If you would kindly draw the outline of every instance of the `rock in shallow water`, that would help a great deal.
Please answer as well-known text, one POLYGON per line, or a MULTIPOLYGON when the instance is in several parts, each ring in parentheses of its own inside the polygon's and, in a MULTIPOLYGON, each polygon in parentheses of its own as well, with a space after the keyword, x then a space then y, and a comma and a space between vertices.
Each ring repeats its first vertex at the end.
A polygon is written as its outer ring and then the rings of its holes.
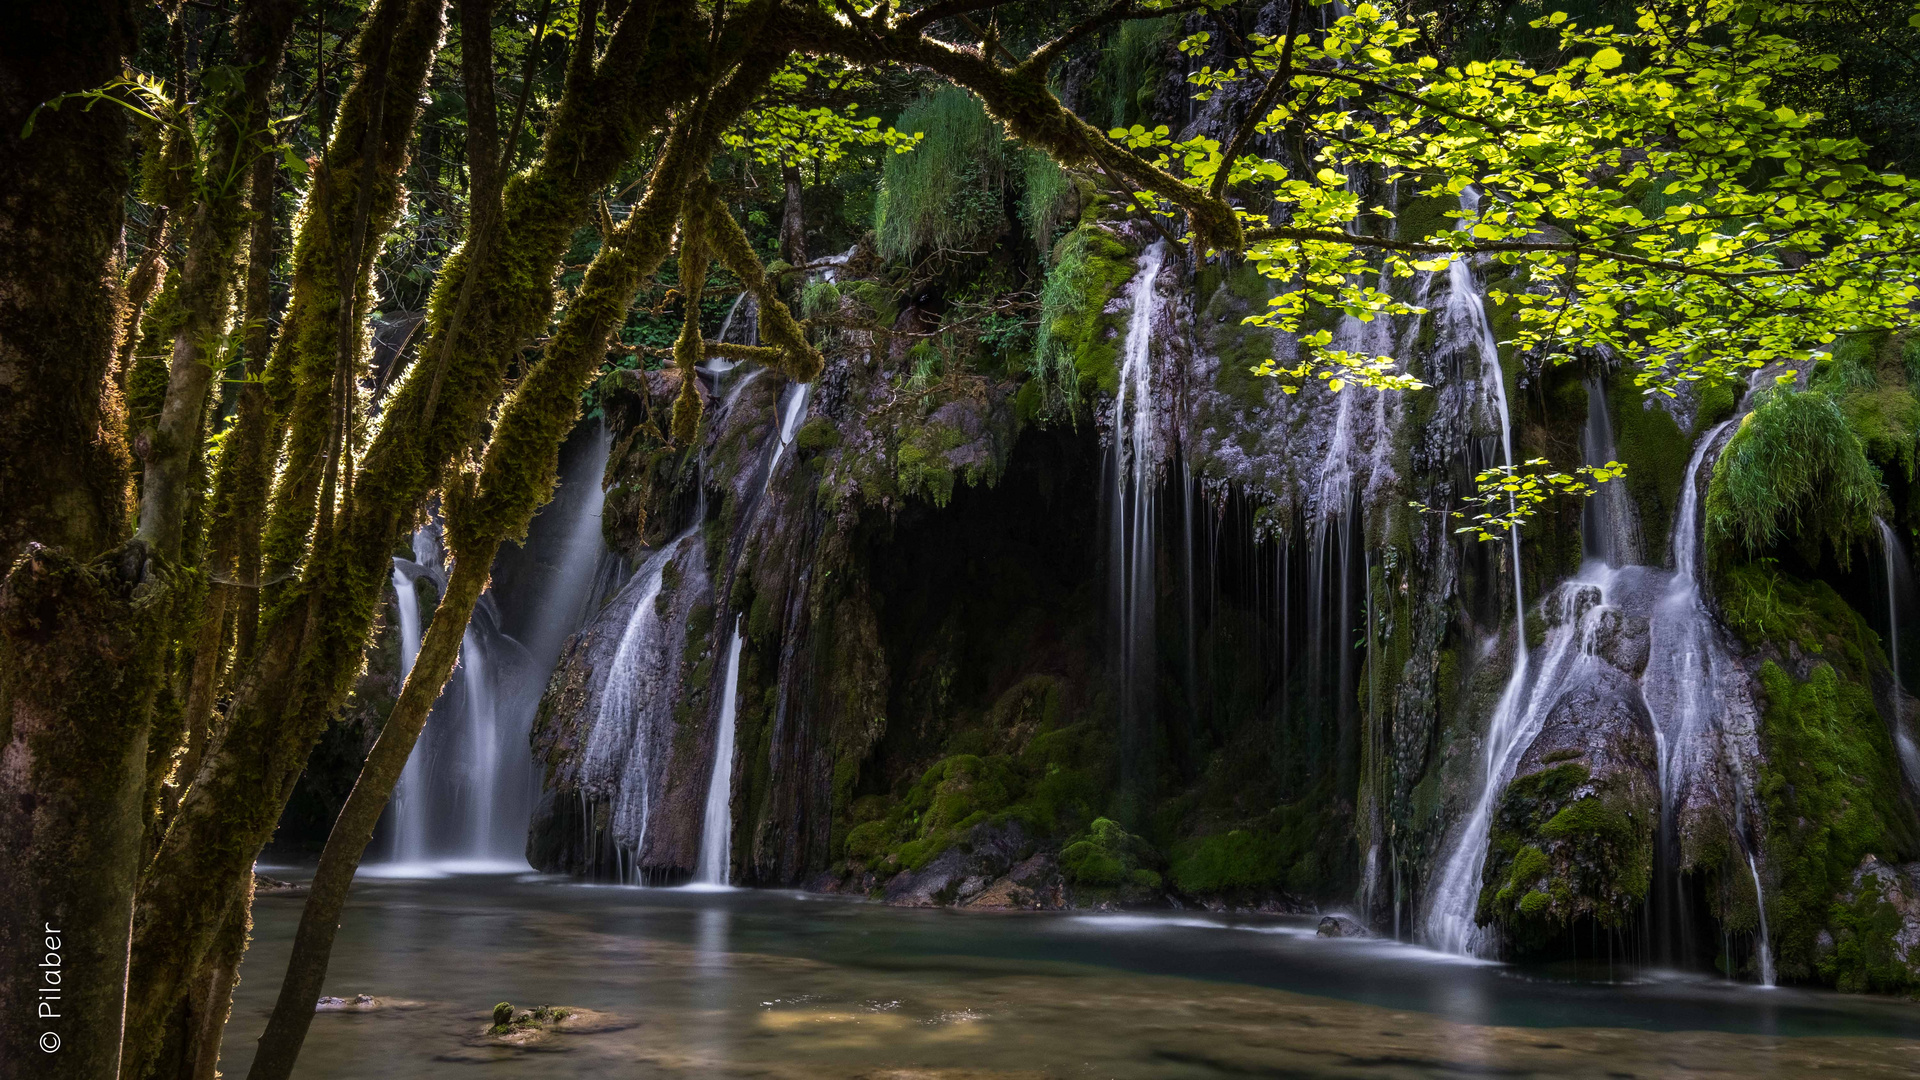
POLYGON ((1342 938, 1371 937, 1371 932, 1363 924, 1348 916, 1341 914, 1330 914, 1322 917, 1318 924, 1317 935, 1321 937, 1342 938))

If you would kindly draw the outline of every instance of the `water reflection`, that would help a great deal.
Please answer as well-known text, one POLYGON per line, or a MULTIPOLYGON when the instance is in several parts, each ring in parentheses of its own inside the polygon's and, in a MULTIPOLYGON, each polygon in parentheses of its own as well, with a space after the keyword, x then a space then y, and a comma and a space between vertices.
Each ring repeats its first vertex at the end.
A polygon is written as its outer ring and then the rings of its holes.
MULTIPOLYGON (((410 1003, 369 1015, 318 1015, 298 1075, 306 1079, 466 1076, 481 1061, 488 1077, 710 1076, 930 1078, 995 1077, 1421 1077, 1489 1073, 1513 1076, 1909 1076, 1920 1055, 1920 1005, 1786 989, 1772 992, 1696 977, 1649 976, 1605 982, 1572 971, 1509 968, 1389 942, 1319 939, 1306 919, 994 914, 906 910, 792 894, 594 887, 530 877, 362 882, 346 915, 325 992, 410 1003), (595 1033, 559 1035, 537 1050, 494 1047, 477 1037, 492 1003, 578 1005, 609 1014, 595 1033)), ((301 901, 269 894, 257 903, 255 941, 238 993, 223 1072, 240 1076, 269 1008, 301 901)))

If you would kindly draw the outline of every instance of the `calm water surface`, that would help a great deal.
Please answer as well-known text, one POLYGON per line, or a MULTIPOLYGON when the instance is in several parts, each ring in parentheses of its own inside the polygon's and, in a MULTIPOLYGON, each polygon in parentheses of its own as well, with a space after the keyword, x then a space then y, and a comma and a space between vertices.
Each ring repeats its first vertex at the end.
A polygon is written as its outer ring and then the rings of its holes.
MULTIPOLYGON (((975 913, 911 910, 790 893, 603 888, 529 874, 358 882, 335 948, 326 993, 374 995, 385 1006, 369 1014, 318 1014, 296 1075, 304 1080, 421 1077, 862 1077, 874 1080, 963 1080, 967 1078, 1440 1077, 1920 1077, 1920 1003, 1792 990, 1767 990, 1691 976, 1584 979, 1448 957, 1401 944, 1317 938, 1309 918, 975 913), (481 1036, 492 1004, 584 1007, 607 1015, 585 1031, 556 1034, 528 1047, 499 1046, 481 1036)), ((263 895, 227 1041, 226 1076, 242 1076, 270 1010, 303 897, 263 895)))

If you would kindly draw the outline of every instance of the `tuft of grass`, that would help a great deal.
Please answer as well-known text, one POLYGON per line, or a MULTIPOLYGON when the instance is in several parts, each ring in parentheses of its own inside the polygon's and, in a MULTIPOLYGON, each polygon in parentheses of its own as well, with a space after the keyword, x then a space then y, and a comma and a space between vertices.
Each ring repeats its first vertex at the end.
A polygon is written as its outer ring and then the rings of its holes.
POLYGON ((875 212, 875 235, 881 256, 904 261, 929 250, 959 251, 981 243, 1003 223, 1003 191, 1007 163, 1004 134, 970 92, 948 86, 923 96, 904 109, 894 127, 903 132, 919 132, 923 137, 911 152, 886 156, 875 212))
POLYGON ((1037 250, 1043 254, 1052 249, 1056 233, 1070 209, 1075 186, 1072 178, 1049 154, 1030 149, 1020 151, 1017 159, 1021 173, 1020 218, 1027 228, 1037 250))
POLYGON ((1798 392, 1778 386, 1762 391, 1755 407, 1726 446, 1714 468, 1706 506, 1707 541, 1717 549, 1738 549, 1751 558, 1790 541, 1812 562, 1818 562, 1821 544, 1829 545, 1843 567, 1854 544, 1872 534, 1872 518, 1882 499, 1880 473, 1867 457, 1864 446, 1833 398, 1818 390, 1798 392))

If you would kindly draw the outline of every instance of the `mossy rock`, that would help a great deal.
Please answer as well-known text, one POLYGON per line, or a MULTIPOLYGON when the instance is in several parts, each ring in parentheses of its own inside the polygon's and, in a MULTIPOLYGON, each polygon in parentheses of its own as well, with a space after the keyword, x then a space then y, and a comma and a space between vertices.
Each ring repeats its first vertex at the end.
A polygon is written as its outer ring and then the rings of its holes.
POLYGON ((1884 721, 1876 713, 1871 692, 1826 663, 1817 664, 1802 682, 1769 660, 1759 670, 1764 703, 1760 732, 1763 755, 1757 794, 1765 813, 1765 870, 1775 883, 1768 891, 1766 905, 1782 978, 1871 981, 1872 953, 1881 946, 1868 939, 1885 927, 1872 902, 1857 894, 1851 903, 1836 905, 1836 900, 1852 883, 1854 871, 1869 854, 1902 862, 1920 852, 1920 840, 1884 721), (1851 960, 1822 955, 1821 934, 1830 922, 1856 935, 1851 960))

